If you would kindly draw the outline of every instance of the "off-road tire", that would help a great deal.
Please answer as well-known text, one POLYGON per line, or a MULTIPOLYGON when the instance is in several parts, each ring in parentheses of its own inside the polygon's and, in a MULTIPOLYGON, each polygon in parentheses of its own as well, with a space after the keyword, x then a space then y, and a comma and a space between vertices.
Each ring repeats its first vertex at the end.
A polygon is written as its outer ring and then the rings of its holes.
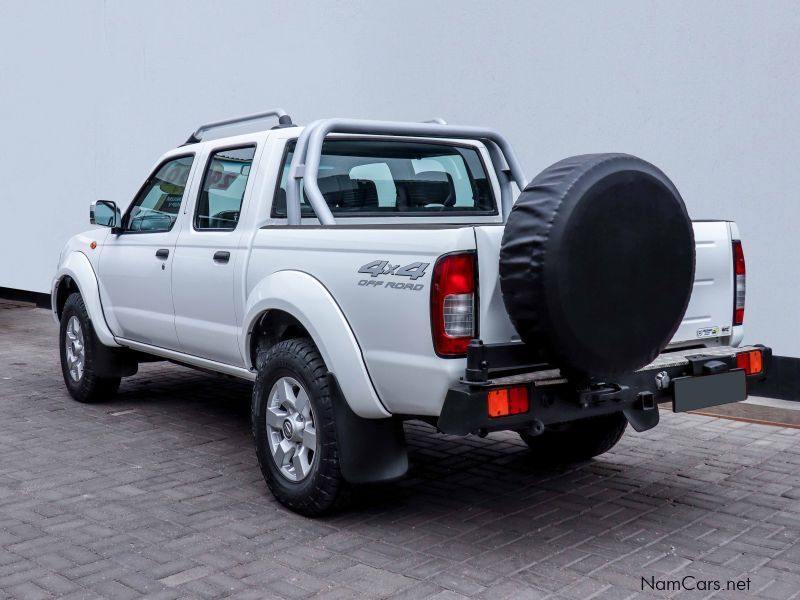
POLYGON ((279 502, 293 511, 306 516, 319 516, 345 506, 350 496, 350 488, 341 473, 336 429, 334 420, 333 393, 327 376, 328 370, 316 346, 307 337, 281 341, 267 350, 259 349, 256 361, 258 373, 253 392, 251 408, 251 423, 258 461, 264 478, 270 490, 279 502), (301 481, 290 481, 280 473, 269 448, 266 415, 270 391, 277 380, 289 376, 302 385, 308 395, 314 417, 317 440, 314 460, 309 473, 301 481))
POLYGON ((533 436, 524 432, 519 432, 520 437, 525 441, 537 461, 546 464, 565 464, 583 461, 601 455, 613 448, 623 436, 628 423, 623 413, 619 412, 580 420, 547 429, 541 435, 533 436))
POLYGON ((121 381, 119 377, 98 377, 94 367, 94 353, 96 345, 100 343, 97 338, 83 300, 79 293, 74 292, 67 298, 60 318, 59 339, 59 351, 63 378, 70 395, 77 401, 83 403, 95 403, 110 400, 116 395, 121 381), (83 332, 84 348, 84 362, 83 373, 79 380, 75 381, 70 374, 67 362, 66 345, 67 327, 72 316, 77 318, 83 332))

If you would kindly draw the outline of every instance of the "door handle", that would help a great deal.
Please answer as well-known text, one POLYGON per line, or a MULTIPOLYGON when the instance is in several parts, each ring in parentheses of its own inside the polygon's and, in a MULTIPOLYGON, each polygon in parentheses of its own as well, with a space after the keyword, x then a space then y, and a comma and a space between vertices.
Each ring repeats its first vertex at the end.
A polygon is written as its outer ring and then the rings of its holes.
POLYGON ((213 257, 214 262, 223 263, 228 263, 230 256, 230 251, 216 251, 213 257))
POLYGON ((167 259, 169 255, 169 250, 167 249, 158 249, 155 254, 156 257, 163 260, 163 259, 167 259))

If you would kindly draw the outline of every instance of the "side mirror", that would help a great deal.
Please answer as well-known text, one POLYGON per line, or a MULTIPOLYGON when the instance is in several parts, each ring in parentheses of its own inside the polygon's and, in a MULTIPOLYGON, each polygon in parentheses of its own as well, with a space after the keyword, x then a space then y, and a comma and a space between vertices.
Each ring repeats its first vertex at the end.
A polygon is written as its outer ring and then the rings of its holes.
POLYGON ((90 205, 90 224, 117 229, 121 227, 121 216, 120 211, 113 201, 99 200, 90 205))

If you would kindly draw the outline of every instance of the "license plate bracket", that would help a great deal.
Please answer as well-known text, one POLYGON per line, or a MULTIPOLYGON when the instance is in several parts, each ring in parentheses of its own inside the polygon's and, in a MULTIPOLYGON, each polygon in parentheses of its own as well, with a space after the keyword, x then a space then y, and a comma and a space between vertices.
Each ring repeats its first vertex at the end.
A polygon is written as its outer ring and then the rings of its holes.
POLYGON ((746 372, 742 369, 735 369, 727 372, 701 376, 692 376, 673 379, 673 412, 683 412, 743 401, 747 398, 746 372))

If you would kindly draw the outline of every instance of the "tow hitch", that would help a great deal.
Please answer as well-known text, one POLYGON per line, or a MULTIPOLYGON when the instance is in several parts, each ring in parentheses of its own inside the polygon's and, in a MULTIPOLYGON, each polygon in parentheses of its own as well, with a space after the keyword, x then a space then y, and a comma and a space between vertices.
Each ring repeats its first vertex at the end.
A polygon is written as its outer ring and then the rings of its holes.
POLYGON ((659 403, 671 402, 673 411, 682 412, 742 401, 747 398, 747 382, 765 377, 772 351, 765 346, 697 348, 663 353, 647 366, 616 378, 611 382, 574 380, 551 365, 530 361, 531 354, 523 343, 486 344, 474 339, 469 346, 465 376, 448 391, 437 425, 441 431, 458 435, 508 429, 538 434, 547 426, 621 411, 635 430, 644 431, 655 426, 659 420, 659 403))

